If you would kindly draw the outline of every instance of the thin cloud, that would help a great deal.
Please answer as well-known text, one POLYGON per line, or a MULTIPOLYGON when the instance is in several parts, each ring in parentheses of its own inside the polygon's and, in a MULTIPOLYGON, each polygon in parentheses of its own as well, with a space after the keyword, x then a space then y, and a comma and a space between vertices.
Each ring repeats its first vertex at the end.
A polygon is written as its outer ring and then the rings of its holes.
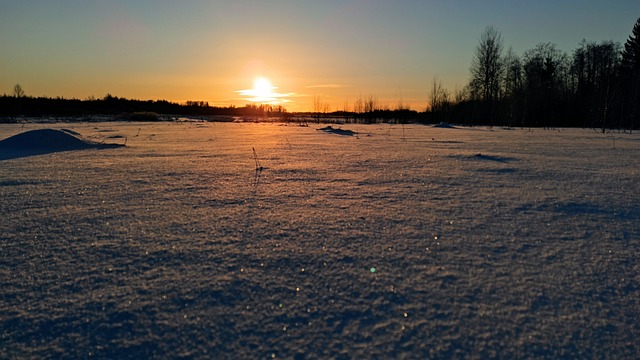
POLYGON ((273 105, 291 102, 288 98, 295 96, 295 93, 281 93, 270 91, 267 93, 256 91, 256 89, 245 89, 235 91, 240 95, 242 100, 273 105))

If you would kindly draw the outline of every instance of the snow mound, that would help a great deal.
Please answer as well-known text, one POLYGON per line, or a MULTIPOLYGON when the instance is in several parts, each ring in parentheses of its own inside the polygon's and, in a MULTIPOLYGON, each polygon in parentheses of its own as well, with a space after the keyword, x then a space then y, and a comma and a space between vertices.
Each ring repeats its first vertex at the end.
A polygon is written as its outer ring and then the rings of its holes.
POLYGON ((352 136, 356 134, 358 134, 357 133, 351 130, 346 130, 339 128, 334 128, 331 126, 326 126, 326 127, 318 129, 316 130, 323 131, 329 133, 341 135, 346 136, 352 136))
POLYGON ((63 129, 59 130, 51 129, 40 129, 27 131, 10 137, 0 141, 0 160, 26 156, 44 154, 53 152, 88 149, 99 149, 121 147, 125 145, 119 144, 109 144, 99 143, 82 138, 80 134, 74 131, 63 129))
POLYGON ((452 125, 446 122, 441 122, 438 124, 432 126, 435 128, 442 128, 452 129, 456 128, 452 125))

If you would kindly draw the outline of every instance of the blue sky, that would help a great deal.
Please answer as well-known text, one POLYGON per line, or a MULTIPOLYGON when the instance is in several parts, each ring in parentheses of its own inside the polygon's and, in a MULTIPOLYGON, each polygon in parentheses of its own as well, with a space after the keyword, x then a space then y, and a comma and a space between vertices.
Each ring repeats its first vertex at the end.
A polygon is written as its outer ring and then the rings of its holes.
POLYGON ((640 13, 640 1, 623 0, 615 1, 399 1, 258 1, 150 0, 71 1, 0 0, 0 92, 10 94, 15 83, 20 83, 28 95, 85 98, 89 96, 101 97, 107 94, 139 99, 200 100, 219 105, 247 103, 238 90, 250 89, 256 76, 268 77, 274 87, 273 92, 287 95, 285 106, 292 111, 309 110, 315 96, 319 96, 336 110, 354 102, 359 96, 372 96, 392 108, 401 100, 417 110, 423 110, 433 78, 437 76, 450 91, 467 83, 469 65, 480 34, 489 24, 500 31, 506 47, 511 46, 518 55, 542 42, 553 42, 563 51, 572 52, 582 39, 625 41, 640 13))

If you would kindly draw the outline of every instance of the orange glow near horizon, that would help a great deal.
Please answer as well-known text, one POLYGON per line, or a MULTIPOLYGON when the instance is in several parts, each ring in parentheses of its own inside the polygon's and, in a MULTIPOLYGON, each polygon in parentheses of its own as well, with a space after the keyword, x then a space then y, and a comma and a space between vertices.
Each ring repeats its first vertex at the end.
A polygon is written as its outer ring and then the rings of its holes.
POLYGON ((275 91, 278 87, 273 86, 270 80, 265 77, 256 77, 253 82, 253 89, 240 90, 236 91, 245 100, 256 103, 275 105, 280 105, 292 101, 288 98, 294 94, 290 93, 280 93, 275 91))

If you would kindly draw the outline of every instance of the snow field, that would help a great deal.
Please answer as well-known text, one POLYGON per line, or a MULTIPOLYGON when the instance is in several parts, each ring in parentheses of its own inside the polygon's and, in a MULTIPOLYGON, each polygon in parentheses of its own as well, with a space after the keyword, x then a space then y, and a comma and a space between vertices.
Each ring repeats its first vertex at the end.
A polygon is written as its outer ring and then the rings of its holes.
POLYGON ((239 358, 520 358, 594 357, 635 358, 640 355, 640 298, 638 254, 640 250, 639 172, 640 134, 605 134, 579 129, 546 130, 470 128, 438 128, 410 125, 358 125, 342 125, 358 134, 345 136, 292 125, 215 123, 86 123, 80 124, 0 125, 0 140, 31 128, 65 128, 94 140, 127 144, 127 148, 69 151, 0 160, 0 239, 2 292, 0 326, 0 357, 239 358), (263 171, 255 172, 254 147, 263 171))

